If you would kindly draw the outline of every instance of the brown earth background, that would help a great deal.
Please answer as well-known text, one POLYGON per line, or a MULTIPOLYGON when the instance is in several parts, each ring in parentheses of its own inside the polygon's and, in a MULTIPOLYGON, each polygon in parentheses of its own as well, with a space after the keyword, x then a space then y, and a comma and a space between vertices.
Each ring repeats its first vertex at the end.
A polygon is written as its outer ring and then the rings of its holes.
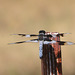
MULTIPOLYGON (((63 40, 75 42, 75 0, 0 0, 0 75, 41 75, 41 66, 39 56, 39 44, 37 43, 27 43, 16 45, 9 45, 7 44, 12 42, 19 41, 28 40, 31 38, 27 38, 18 36, 12 36, 9 34, 19 33, 34 34, 38 34, 39 30, 44 30, 50 32, 68 32, 73 33, 61 38, 61 40, 63 40)), ((62 46, 62 59, 63 75, 75 75, 75 45, 71 45, 73 46, 62 46)), ((32 37, 31 39, 33 39, 32 37)))

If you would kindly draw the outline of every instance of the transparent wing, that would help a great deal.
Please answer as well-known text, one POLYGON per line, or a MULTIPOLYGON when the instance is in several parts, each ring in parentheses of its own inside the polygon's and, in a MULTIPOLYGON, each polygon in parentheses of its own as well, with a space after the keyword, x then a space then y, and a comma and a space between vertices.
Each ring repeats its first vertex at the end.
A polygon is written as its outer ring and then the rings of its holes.
POLYGON ((23 41, 19 42, 9 43, 7 44, 18 44, 30 42, 34 42, 37 43, 38 41, 38 39, 32 39, 34 40, 23 41))
POLYGON ((62 37, 67 34, 72 34, 70 33, 57 33, 55 34, 43 35, 30 34, 31 35, 27 34, 10 34, 12 35, 16 35, 28 37, 39 36, 44 36, 51 37, 62 36, 62 37))
POLYGON ((42 35, 30 34, 31 35, 27 34, 10 34, 13 35, 18 35, 24 37, 22 36, 28 37, 39 36, 43 36, 52 37, 52 35, 42 35))
POLYGON ((60 33, 56 35, 58 36, 62 36, 63 37, 65 35, 70 34, 72 33, 60 33))
POLYGON ((75 43, 67 41, 56 41, 60 44, 58 45, 74 45, 75 43))
POLYGON ((10 34, 12 35, 16 35, 28 37, 36 36, 40 36, 39 35, 31 34, 32 35, 26 34, 10 34))
POLYGON ((59 45, 74 45, 75 43, 66 41, 57 41, 54 40, 50 41, 44 41, 44 44, 52 44, 58 42, 59 45))

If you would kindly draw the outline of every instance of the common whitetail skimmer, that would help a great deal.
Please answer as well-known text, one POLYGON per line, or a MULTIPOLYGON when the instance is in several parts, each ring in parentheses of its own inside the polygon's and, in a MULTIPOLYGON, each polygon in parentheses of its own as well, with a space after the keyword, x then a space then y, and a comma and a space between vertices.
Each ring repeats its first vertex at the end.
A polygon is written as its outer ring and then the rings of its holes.
POLYGON ((62 36, 62 37, 66 34, 71 34, 69 33, 61 33, 49 34, 50 35, 46 34, 47 33, 43 30, 40 30, 39 33, 39 35, 33 34, 28 35, 26 34, 11 34, 14 35, 18 35, 23 37, 23 36, 27 37, 31 37, 38 36, 38 39, 34 39, 26 41, 17 42, 13 43, 8 43, 11 44, 18 44, 22 43, 33 42, 38 43, 39 41, 39 57, 42 58, 43 56, 43 44, 53 44, 57 42, 59 45, 63 45, 68 44, 66 45, 71 45, 75 44, 75 43, 70 42, 66 41, 68 42, 64 41, 57 41, 49 39, 49 38, 58 36, 62 36))

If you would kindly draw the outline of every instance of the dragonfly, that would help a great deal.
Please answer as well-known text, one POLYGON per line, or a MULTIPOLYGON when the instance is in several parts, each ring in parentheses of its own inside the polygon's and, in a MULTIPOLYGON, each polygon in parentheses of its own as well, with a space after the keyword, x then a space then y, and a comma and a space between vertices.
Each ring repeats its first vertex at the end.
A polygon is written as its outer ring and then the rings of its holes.
POLYGON ((40 60, 43 56, 43 45, 46 44, 53 44, 58 43, 60 45, 71 45, 75 44, 75 43, 67 41, 59 41, 51 40, 50 38, 59 36, 63 36, 62 37, 67 34, 71 34, 69 33, 60 33, 50 34, 46 34, 45 30, 40 30, 38 35, 36 34, 11 34, 14 35, 18 35, 24 37, 39 37, 36 39, 32 39, 27 41, 23 41, 11 43, 8 44, 18 44, 31 42, 38 43, 39 41, 39 54, 40 60))

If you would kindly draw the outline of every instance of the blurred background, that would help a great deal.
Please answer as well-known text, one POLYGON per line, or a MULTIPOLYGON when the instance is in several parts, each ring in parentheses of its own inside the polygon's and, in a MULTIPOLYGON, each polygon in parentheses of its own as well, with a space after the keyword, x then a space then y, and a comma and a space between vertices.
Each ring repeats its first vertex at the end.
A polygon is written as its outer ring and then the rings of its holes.
MULTIPOLYGON (((75 0, 41 0, 0 0, 0 75, 41 75, 41 65, 39 57, 39 44, 37 43, 27 43, 16 45, 8 45, 8 43, 11 43, 17 41, 22 41, 32 39, 34 38, 27 38, 18 36, 11 36, 10 34, 20 33, 33 34, 38 34, 39 30, 44 30, 48 32, 65 32, 73 33, 61 38, 61 40, 70 41, 75 42, 75 0)), ((73 46, 63 46, 61 47, 62 55, 62 59, 63 75, 75 75, 75 45, 71 45, 73 46)), ((35 38, 37 37, 33 37, 35 38)))

